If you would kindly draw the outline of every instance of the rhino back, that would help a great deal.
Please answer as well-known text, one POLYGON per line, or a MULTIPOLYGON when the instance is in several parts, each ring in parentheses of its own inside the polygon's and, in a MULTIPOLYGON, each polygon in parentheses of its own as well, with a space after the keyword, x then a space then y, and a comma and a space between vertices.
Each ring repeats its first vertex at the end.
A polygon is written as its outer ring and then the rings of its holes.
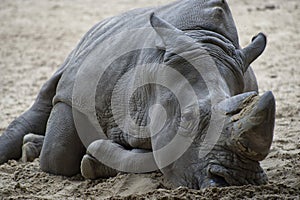
MULTIPOLYGON (((125 146, 136 146, 133 144, 143 145, 141 146, 151 148, 150 141, 147 139, 136 140, 128 134, 123 132, 118 129, 113 117, 110 106, 112 91, 116 82, 121 77, 141 60, 141 57, 149 57, 149 62, 162 57, 157 50, 152 49, 152 53, 143 53, 143 55, 138 51, 123 55, 122 58, 117 60, 109 66, 101 63, 101 58, 106 57, 99 55, 100 59, 96 62, 92 64, 92 67, 101 68, 106 71, 100 79, 87 75, 86 80, 91 82, 84 82, 84 87, 88 88, 92 87, 91 84, 97 84, 97 89, 95 98, 89 94, 85 95, 80 95, 80 101, 76 101, 73 94, 77 76, 82 68, 86 63, 93 62, 91 59, 98 57, 97 52, 109 52, 114 53, 114 49, 118 48, 118 42, 111 46, 107 46, 106 40, 123 31, 130 30, 150 26, 149 19, 150 13, 154 11, 151 7, 146 9, 140 9, 131 11, 118 16, 107 19, 93 27, 83 38, 72 54, 72 59, 69 65, 59 81, 56 95, 54 98, 54 104, 58 102, 64 102, 83 113, 89 113, 93 112, 93 108, 89 108, 90 102, 95 101, 95 108, 97 111, 97 118, 105 134, 111 139, 125 146)), ((140 111, 140 115, 146 114, 148 104, 143 106, 140 111)), ((137 116, 135 120, 142 119, 138 124, 147 123, 145 118, 137 116)), ((133 77, 128 77, 127 81, 133 78, 133 77)), ((144 100, 143 102, 150 102, 150 100, 144 100)), ((96 72, 91 74, 96 76, 96 72)), ((143 101, 139 99, 139 104, 143 101)))
MULTIPOLYGON (((56 94, 54 98, 54 104, 60 101, 72 106, 72 94, 75 80, 77 73, 85 59, 95 48, 97 46, 101 46, 102 42, 112 35, 121 30, 132 28, 138 28, 146 25, 147 20, 145 12, 148 13, 152 9, 140 9, 125 13, 121 15, 109 18, 97 24, 88 31, 84 36, 75 49, 71 54, 71 58, 67 67, 58 84, 56 94), (131 23, 134 21, 136 23, 131 23)), ((116 48, 115 46, 111 48, 116 48)))
MULTIPOLYGON (((62 101, 70 105, 72 104, 72 91, 76 75, 85 59, 97 46, 101 46, 105 40, 113 35, 122 31, 127 30, 145 27, 151 27, 149 20, 150 13, 155 12, 160 18, 164 19, 176 27, 181 30, 188 30, 209 29, 218 32, 228 38, 237 49, 239 46, 237 32, 230 14, 228 21, 230 26, 228 30, 226 28, 218 27, 217 24, 214 24, 214 20, 209 22, 204 17, 208 8, 204 7, 203 2, 195 0, 184 0, 182 1, 178 1, 161 7, 153 8, 145 8, 133 10, 111 18, 109 18, 97 24, 88 31, 72 53, 71 60, 57 87, 57 93, 54 99, 54 103, 58 101, 62 101)), ((119 46, 111 46, 110 49, 115 49, 119 46)))

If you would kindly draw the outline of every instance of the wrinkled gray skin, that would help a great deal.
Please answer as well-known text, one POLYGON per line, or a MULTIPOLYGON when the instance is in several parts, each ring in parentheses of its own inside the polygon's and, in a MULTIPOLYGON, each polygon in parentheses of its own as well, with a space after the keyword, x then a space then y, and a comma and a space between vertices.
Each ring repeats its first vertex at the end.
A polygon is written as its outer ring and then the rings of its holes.
MULTIPOLYGON (((267 177, 258 163, 267 156, 271 145, 273 134, 275 110, 275 101, 271 92, 267 92, 261 96, 257 95, 258 89, 256 79, 250 65, 264 50, 267 41, 263 34, 258 34, 246 48, 241 49, 239 45, 237 31, 229 9, 227 3, 221 0, 181 0, 165 6, 157 8, 138 9, 103 21, 96 25, 84 36, 82 40, 54 75, 43 85, 32 107, 11 123, 7 129, 0 137, 0 164, 4 163, 11 159, 18 159, 22 156, 23 161, 29 161, 40 155, 40 162, 42 170, 50 173, 71 176, 81 172, 87 178, 93 178, 114 176, 118 171, 104 165, 95 159, 95 155, 109 156, 110 160, 120 159, 116 161, 129 166, 137 161, 129 152, 145 152, 158 149, 168 143, 175 134, 167 124, 160 133, 151 139, 136 139, 121 131, 114 122, 110 107, 111 89, 116 76, 121 76, 129 65, 133 66, 138 62, 135 58, 153 62, 163 63, 178 70, 182 73, 193 73, 188 70, 188 64, 181 57, 170 54, 191 38, 197 43, 203 43, 202 47, 211 55, 221 74, 222 84, 215 84, 216 90, 224 91, 226 98, 216 104, 212 105, 210 100, 212 93, 207 91, 205 84, 201 79, 191 82, 199 93, 199 109, 201 117, 196 137, 191 145, 181 157, 166 167, 160 169, 168 181, 175 186, 185 186, 196 189, 212 186, 219 186, 253 184, 257 185, 266 183, 267 177), (152 26, 163 43, 158 48, 142 54, 138 51, 122 58, 122 62, 117 62, 111 66, 111 71, 99 81, 96 98, 96 109, 99 122, 105 132, 107 139, 101 139, 94 142, 86 149, 78 136, 72 113, 72 90, 76 73, 85 60, 101 42, 112 34, 120 30, 152 26), (212 110, 216 112, 226 120, 220 137, 213 149, 204 158, 199 158, 199 151, 203 137, 207 130, 212 110), (167 35, 160 28, 172 29, 176 34, 171 36, 167 35)), ((151 88, 138 91, 132 103, 141 107, 140 111, 135 110, 133 115, 137 123, 147 123, 147 110, 151 104, 151 98, 156 95, 151 88)), ((178 115, 178 106, 174 101, 170 104, 174 106, 167 122, 171 124, 181 119, 178 115)), ((185 54, 194 57, 200 56, 187 47, 185 54)), ((162 99, 162 104, 166 103, 169 99, 162 99)), ((115 45, 109 48, 117 48, 115 45)))

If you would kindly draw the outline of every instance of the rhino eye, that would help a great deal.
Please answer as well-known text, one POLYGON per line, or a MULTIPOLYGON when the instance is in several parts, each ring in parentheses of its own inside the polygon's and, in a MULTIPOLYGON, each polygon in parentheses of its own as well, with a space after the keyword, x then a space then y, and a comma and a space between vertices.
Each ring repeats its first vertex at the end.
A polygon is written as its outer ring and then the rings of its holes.
POLYGON ((188 122, 194 119, 194 117, 193 113, 186 113, 188 114, 184 114, 182 118, 183 123, 184 122, 188 122))

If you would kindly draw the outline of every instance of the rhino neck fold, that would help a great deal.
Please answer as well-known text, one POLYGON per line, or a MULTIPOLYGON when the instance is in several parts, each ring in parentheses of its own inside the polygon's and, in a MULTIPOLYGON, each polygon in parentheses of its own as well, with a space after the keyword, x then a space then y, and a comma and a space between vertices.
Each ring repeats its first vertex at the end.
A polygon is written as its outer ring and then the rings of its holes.
POLYGON ((218 12, 215 5, 217 1, 190 0, 189 0, 180 0, 162 7, 156 10, 159 16, 172 24, 176 27, 181 30, 208 30, 213 31, 225 36, 229 40, 233 43, 236 48, 240 47, 239 46, 239 40, 236 27, 230 10, 228 5, 224 0, 222 7, 222 12, 218 12))
POLYGON ((230 92, 230 96, 238 94, 242 92, 244 88, 244 79, 243 66, 243 62, 240 56, 237 52, 237 50, 234 44, 224 36, 212 31, 204 30, 185 30, 185 34, 191 37, 203 45, 203 47, 209 54, 212 57, 216 64, 220 73, 226 82, 229 88, 230 92))

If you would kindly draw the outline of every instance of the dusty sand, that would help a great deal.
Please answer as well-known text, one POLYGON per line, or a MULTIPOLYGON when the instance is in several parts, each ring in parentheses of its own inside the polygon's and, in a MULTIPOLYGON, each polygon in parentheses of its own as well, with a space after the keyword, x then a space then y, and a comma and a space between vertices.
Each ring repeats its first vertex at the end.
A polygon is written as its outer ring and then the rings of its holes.
MULTIPOLYGON (((0 166, 0 198, 21 199, 63 199, 67 198, 92 199, 138 199, 142 198, 151 199, 182 199, 186 198, 225 199, 263 198, 268 199, 299 199, 300 191, 300 68, 300 0, 283 1, 279 0, 229 0, 239 32, 242 46, 246 45, 255 34, 263 30, 268 36, 269 44, 262 57, 252 65, 258 78, 260 91, 272 90, 276 96, 277 106, 275 136, 271 151, 267 159, 262 162, 262 166, 266 171, 270 180, 268 185, 256 187, 252 186, 217 188, 212 188, 198 191, 185 188, 169 189, 164 185, 160 174, 149 174, 141 175, 125 174, 109 179, 92 181, 83 179, 80 175, 70 178, 46 174, 39 169, 38 159, 31 163, 23 163, 16 161, 10 161, 6 164, 0 166)), ((105 18, 133 8, 154 5, 160 5, 171 0, 117 0, 111 1, 97 0, 66 0, 62 1, 50 0, 45 1, 31 0, 1 0, 0 5, 0 116, 0 133, 4 131, 10 122, 30 106, 42 84, 49 78, 87 30, 98 21, 105 18)))

